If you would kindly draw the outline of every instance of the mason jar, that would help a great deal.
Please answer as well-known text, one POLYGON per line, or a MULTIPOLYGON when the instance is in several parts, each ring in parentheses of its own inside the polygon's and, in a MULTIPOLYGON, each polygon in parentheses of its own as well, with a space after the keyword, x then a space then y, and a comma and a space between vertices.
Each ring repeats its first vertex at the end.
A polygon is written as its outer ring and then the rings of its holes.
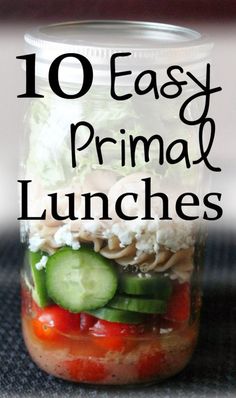
MULTIPOLYGON (((77 382, 97 384, 131 384, 157 382, 178 373, 189 362, 197 341, 201 295, 199 280, 203 262, 202 258, 205 236, 200 223, 177 218, 175 212, 176 199, 181 193, 194 191, 200 195, 203 185, 203 174, 200 167, 186 168, 184 161, 174 164, 161 161, 161 145, 167 146, 176 139, 185 139, 189 145, 189 154, 196 159, 199 149, 197 127, 182 123, 178 117, 181 104, 194 91, 194 82, 189 80, 183 87, 183 93, 175 98, 161 96, 160 87, 168 81, 166 70, 171 65, 180 65, 184 72, 176 71, 176 79, 184 80, 190 70, 199 77, 204 76, 204 63, 210 47, 196 31, 176 26, 154 23, 111 21, 87 21, 46 26, 25 35, 27 54, 36 53, 36 92, 43 97, 30 99, 25 121, 24 154, 22 158, 22 180, 27 181, 28 201, 28 220, 21 220, 21 234, 26 250, 25 259, 21 274, 22 290, 22 324, 25 343, 32 358, 39 367, 54 376, 77 382), (49 68, 55 58, 66 53, 81 54, 89 60, 93 69, 93 83, 87 93, 78 98, 71 97, 81 89, 86 72, 79 61, 71 56, 61 62, 58 75, 59 85, 68 98, 61 98, 49 84, 49 68), (133 94, 125 100, 114 99, 111 95, 110 59, 113 53, 132 53, 117 59, 117 72, 132 71, 116 78, 116 95, 133 94), (148 156, 144 157, 144 141, 138 141, 132 165, 130 147, 133 137, 151 137, 155 134, 159 135, 149 148, 148 156), (135 92, 135 80, 143 70, 155 71, 158 94, 151 90, 144 92, 154 74, 150 73, 139 79, 139 94, 135 92), (116 200, 124 194, 122 204, 116 200)), ((187 111, 190 121, 198 111, 194 102, 187 111)))

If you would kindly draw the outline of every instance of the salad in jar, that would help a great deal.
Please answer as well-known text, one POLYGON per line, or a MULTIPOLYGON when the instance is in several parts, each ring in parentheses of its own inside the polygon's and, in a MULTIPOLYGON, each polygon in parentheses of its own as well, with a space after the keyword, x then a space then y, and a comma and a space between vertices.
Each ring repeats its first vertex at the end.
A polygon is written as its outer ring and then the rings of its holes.
POLYGON ((195 247, 180 248, 176 251, 162 243, 156 252, 147 249, 141 250, 136 248, 144 244, 148 246, 156 234, 145 230, 139 231, 137 226, 127 238, 131 243, 124 243, 124 236, 119 236, 119 229, 108 238, 103 237, 102 232, 72 231, 65 225, 58 227, 48 227, 47 235, 44 227, 39 237, 31 237, 22 278, 22 288, 23 296, 22 309, 24 337, 31 356, 41 368, 57 376, 74 381, 107 384, 129 384, 163 379, 181 370, 187 363, 194 349, 197 337, 200 300, 199 291, 193 288, 191 281, 194 267, 193 256, 195 247), (40 246, 36 246, 36 238, 40 246))
MULTIPOLYGON (((151 120, 171 138, 191 136, 187 126, 179 125, 176 119, 177 102, 173 101, 171 109, 159 100, 158 107, 148 98, 137 109, 137 104, 107 102, 107 91, 101 83, 92 98, 88 95, 78 101, 65 101, 48 93, 41 69, 41 91, 45 96, 32 101, 27 116, 27 146, 23 163, 24 175, 31 182, 29 214, 41 214, 45 208, 45 216, 22 223, 22 236, 27 250, 21 274, 22 288, 22 323, 24 339, 30 355, 40 368, 55 376, 76 382, 99 384, 132 384, 159 381, 178 373, 188 363, 197 341, 201 298, 199 282, 199 272, 202 262, 203 237, 194 223, 181 221, 173 216, 164 221, 160 217, 163 202, 153 195, 151 207, 152 219, 145 219, 142 212, 145 205, 145 181, 151 181, 153 191, 163 191, 171 185, 171 194, 183 192, 183 187, 195 187, 201 185, 201 175, 194 170, 187 171, 181 164, 174 168, 164 165, 161 169, 155 166, 156 147, 150 148, 150 162, 145 162, 141 146, 137 147, 135 168, 127 166, 121 167, 119 161, 120 154, 110 144, 105 153, 103 166, 97 165, 94 146, 79 153, 79 166, 71 169, 70 146, 68 127, 72 121, 87 120, 96 127, 96 133, 103 137, 109 125, 109 135, 120 142, 123 136, 116 132, 125 125, 134 135, 144 134, 151 120), (137 196, 137 201, 130 197, 123 202, 123 214, 129 214, 130 218, 120 219, 115 212, 114 205, 117 198, 128 192, 134 192, 137 196), (48 191, 57 190, 56 205, 59 216, 55 220, 49 210, 50 204, 48 191), (89 191, 93 216, 85 218, 85 196, 89 191), (96 192, 103 193, 108 200, 109 218, 101 217, 101 208, 105 199, 96 192), (67 217, 72 195, 78 217, 67 217)), ((48 43, 44 36, 51 34, 50 47, 54 39, 57 45, 68 28, 70 45, 84 46, 83 35, 87 36, 87 25, 82 23, 81 31, 72 33, 71 24, 59 25, 59 38, 55 39, 55 26, 42 29, 42 38, 27 36, 28 44, 38 46, 41 52, 48 43), (82 42, 76 39, 80 32, 82 42)), ((128 22, 123 24, 128 31, 119 28, 114 37, 124 40, 120 35, 134 35, 134 26, 128 22)), ((166 34, 166 29, 172 31, 172 27, 154 24, 157 33, 166 34)), ((85 128, 79 132, 78 143, 82 146, 88 132, 85 128)), ((105 22, 91 26, 104 32, 105 22)), ((142 24, 135 27, 142 30, 151 28, 142 24)), ((73 81, 67 82, 68 90, 73 90, 73 81)), ((192 145, 191 149, 194 154, 196 147, 192 145)), ((178 35, 179 31, 175 29, 173 35, 178 35)), ((91 56, 92 47, 87 44, 91 56)), ((95 45, 94 54, 99 52, 95 45)), ((100 45, 104 45, 99 35, 100 45)))
MULTIPOLYGON (((22 308, 23 330, 26 343, 32 357, 41 368, 59 377, 80 382, 110 384, 128 384, 160 380, 177 372, 183 368, 192 354, 197 339, 200 302, 200 293, 197 278, 198 268, 194 262, 196 256, 195 233, 189 225, 172 222, 148 221, 141 220, 127 221, 113 219, 106 221, 74 221, 68 222, 56 221, 49 218, 42 221, 30 221, 29 244, 22 274, 22 287, 23 297, 22 308)), ((138 177, 148 173, 136 173, 121 177, 115 182, 113 172, 104 170, 91 172, 91 178, 96 181, 96 185, 111 182, 111 187, 107 186, 108 196, 112 198, 114 191, 124 192, 133 183, 136 187, 140 185, 138 177)), ((35 206, 43 200, 38 192, 38 199, 35 198, 35 206)), ((65 213, 62 199, 60 207, 62 214, 65 213)), ((126 210, 133 211, 132 207, 127 203, 126 210)), ((85 180, 88 185, 89 176, 85 180)))

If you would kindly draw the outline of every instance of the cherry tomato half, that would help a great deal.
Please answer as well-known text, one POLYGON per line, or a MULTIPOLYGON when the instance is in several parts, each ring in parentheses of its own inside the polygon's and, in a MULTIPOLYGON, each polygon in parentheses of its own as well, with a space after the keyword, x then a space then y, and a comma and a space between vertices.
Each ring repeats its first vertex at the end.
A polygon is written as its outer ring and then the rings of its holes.
POLYGON ((56 305, 51 305, 37 312, 36 317, 32 321, 33 328, 36 335, 41 339, 51 340, 57 337, 61 333, 69 334, 70 333, 79 332, 80 328, 80 314, 73 314, 68 311, 63 309, 56 305))

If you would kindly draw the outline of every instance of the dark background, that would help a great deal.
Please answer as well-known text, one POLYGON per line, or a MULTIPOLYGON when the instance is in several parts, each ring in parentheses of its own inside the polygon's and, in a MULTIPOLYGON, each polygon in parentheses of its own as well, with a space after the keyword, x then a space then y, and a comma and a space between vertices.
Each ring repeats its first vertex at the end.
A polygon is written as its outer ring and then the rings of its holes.
POLYGON ((170 23, 182 20, 191 22, 192 21, 212 22, 233 21, 236 17, 236 0, 47 0, 10 0, 8 1, 0 0, 0 17, 4 22, 17 21, 21 22, 26 21, 44 20, 51 21, 71 20, 91 18, 107 19, 154 20, 158 20, 170 23))

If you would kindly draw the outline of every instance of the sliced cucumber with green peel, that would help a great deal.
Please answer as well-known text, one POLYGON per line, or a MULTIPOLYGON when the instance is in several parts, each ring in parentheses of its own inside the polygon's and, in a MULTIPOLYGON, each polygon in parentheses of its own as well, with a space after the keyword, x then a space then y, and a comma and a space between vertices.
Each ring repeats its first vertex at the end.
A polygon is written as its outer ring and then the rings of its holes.
POLYGON ((170 296, 172 291, 172 287, 170 279, 162 275, 156 274, 140 274, 142 273, 137 274, 125 272, 120 277, 120 291, 129 294, 134 295, 138 295, 155 296, 155 298, 163 300, 168 300, 170 296))
POLYGON ((109 307, 122 310, 148 314, 161 314, 165 313, 167 308, 167 304, 166 301, 162 300, 146 298, 135 297, 124 295, 116 295, 108 304, 109 307))
POLYGON ((45 269, 38 270, 36 267, 36 264, 39 263, 43 255, 42 251, 34 252, 28 251, 28 259, 31 269, 32 277, 34 286, 33 288, 32 295, 34 300, 35 300, 39 307, 43 308, 47 306, 50 302, 50 300, 47 292, 46 283, 46 276, 45 269))
POLYGON ((112 322, 138 324, 143 322, 145 318, 145 316, 136 312, 127 311, 116 309, 105 307, 99 309, 87 312, 88 313, 100 319, 105 320, 112 322))
POLYGON ((46 283, 49 296, 60 306, 72 312, 84 312, 105 306, 112 298, 116 292, 118 283, 118 279, 115 267, 111 262, 89 248, 82 247, 77 251, 67 247, 58 251, 49 257, 46 268, 46 283))

